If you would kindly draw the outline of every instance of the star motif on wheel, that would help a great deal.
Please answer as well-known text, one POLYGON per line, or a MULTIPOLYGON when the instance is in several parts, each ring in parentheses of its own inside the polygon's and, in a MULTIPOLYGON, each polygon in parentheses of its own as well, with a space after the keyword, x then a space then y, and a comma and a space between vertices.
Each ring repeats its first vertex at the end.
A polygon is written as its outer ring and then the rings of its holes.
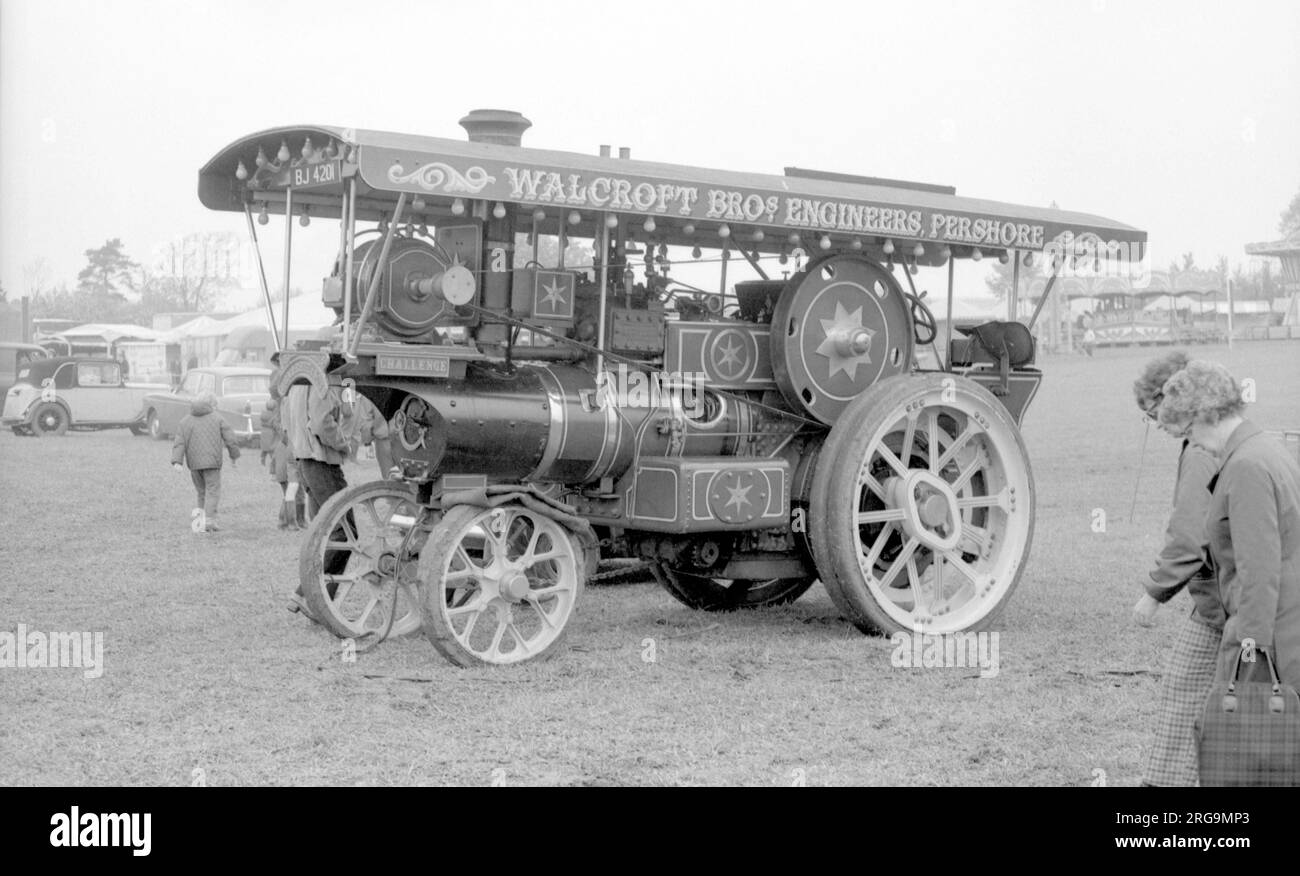
POLYGON ((716 345, 713 358, 715 367, 723 378, 730 379, 737 377, 747 368, 747 358, 744 346, 736 342, 734 338, 727 337, 725 344, 716 345))
POLYGON ((833 319, 818 319, 825 337, 815 352, 829 360, 829 377, 833 377, 840 372, 845 373, 851 381, 856 381, 856 373, 859 366, 871 364, 871 342, 877 332, 863 325, 861 305, 850 313, 841 302, 836 302, 833 319), (868 339, 867 349, 861 354, 844 354, 837 347, 837 340, 857 330, 865 332, 868 339))
POLYGON ((558 280, 552 280, 550 284, 542 286, 546 293, 540 300, 540 304, 548 306, 554 311, 558 311, 566 304, 565 295, 565 288, 560 284, 558 280))

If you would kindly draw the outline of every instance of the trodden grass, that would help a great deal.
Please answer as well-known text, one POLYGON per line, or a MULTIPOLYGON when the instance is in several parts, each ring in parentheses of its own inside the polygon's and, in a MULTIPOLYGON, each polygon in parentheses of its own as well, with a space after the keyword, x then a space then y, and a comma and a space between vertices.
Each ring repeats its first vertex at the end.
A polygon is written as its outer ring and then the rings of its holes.
MULTIPOLYGON (((1161 539, 1177 453, 1172 440, 1152 430, 1133 521, 1129 512, 1143 427, 1128 388, 1142 363, 1160 350, 1140 349, 1040 360, 1047 377, 1024 427, 1037 483, 1038 510, 1032 560, 1000 623, 1000 673, 985 679, 972 669, 899 669, 890 664, 891 642, 863 635, 841 618, 820 585, 788 608, 719 615, 691 612, 650 584, 587 588, 563 653, 547 662, 500 670, 459 670, 444 661, 421 636, 390 642, 348 664, 337 640, 283 607, 295 582, 298 535, 274 529, 278 491, 250 453, 225 475, 221 533, 198 537, 189 532, 190 482, 167 468, 167 446, 120 431, 42 440, 0 434, 0 630, 102 631, 105 645, 105 673, 90 680, 78 669, 0 669, 0 784, 57 784, 237 784, 694 784, 1075 785, 1136 783, 1150 732, 1163 657, 1190 604, 1182 595, 1146 630, 1130 622, 1130 610, 1161 539)), ((1249 415, 1267 429, 1300 428, 1300 343, 1260 342, 1191 350, 1255 380, 1258 399, 1249 415)), ((352 467, 350 482, 370 476, 370 469, 352 467)))

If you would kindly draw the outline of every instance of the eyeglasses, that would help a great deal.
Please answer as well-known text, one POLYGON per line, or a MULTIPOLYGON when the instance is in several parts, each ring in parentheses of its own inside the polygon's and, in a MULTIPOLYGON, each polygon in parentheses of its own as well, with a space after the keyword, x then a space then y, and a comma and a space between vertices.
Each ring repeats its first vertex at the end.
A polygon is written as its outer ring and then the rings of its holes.
POLYGON ((1152 400, 1151 404, 1142 409, 1142 415, 1145 420, 1149 420, 1158 423, 1158 412, 1163 398, 1159 396, 1152 400))

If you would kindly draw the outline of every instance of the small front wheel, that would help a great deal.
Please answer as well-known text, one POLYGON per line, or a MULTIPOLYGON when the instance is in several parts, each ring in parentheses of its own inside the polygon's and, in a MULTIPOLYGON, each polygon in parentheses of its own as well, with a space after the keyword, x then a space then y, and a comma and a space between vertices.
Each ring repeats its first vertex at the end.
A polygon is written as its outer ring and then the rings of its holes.
POLYGON ((403 482, 378 481, 345 488, 324 503, 313 519, 300 552, 300 580, 303 596, 314 618, 339 638, 354 638, 369 634, 407 635, 421 628, 421 617, 415 601, 415 579, 421 533, 415 530, 423 509, 417 504, 413 489, 403 482))

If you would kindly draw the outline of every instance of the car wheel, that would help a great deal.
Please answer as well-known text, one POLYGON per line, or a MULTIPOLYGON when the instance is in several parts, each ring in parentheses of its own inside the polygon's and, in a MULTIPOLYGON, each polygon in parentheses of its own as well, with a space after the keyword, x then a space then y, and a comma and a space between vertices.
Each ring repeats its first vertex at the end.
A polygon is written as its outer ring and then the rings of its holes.
POLYGON ((148 416, 148 423, 147 427, 149 435, 156 440, 165 440, 167 436, 162 430, 160 421, 155 411, 151 410, 148 416))
POLYGON ((30 428, 37 437, 62 436, 67 432, 69 425, 69 418, 66 410, 60 405, 56 403, 43 403, 37 407, 33 415, 30 428))
POLYGON ((149 434, 147 424, 133 423, 128 425, 128 428, 132 435, 137 436, 143 436, 149 434))

